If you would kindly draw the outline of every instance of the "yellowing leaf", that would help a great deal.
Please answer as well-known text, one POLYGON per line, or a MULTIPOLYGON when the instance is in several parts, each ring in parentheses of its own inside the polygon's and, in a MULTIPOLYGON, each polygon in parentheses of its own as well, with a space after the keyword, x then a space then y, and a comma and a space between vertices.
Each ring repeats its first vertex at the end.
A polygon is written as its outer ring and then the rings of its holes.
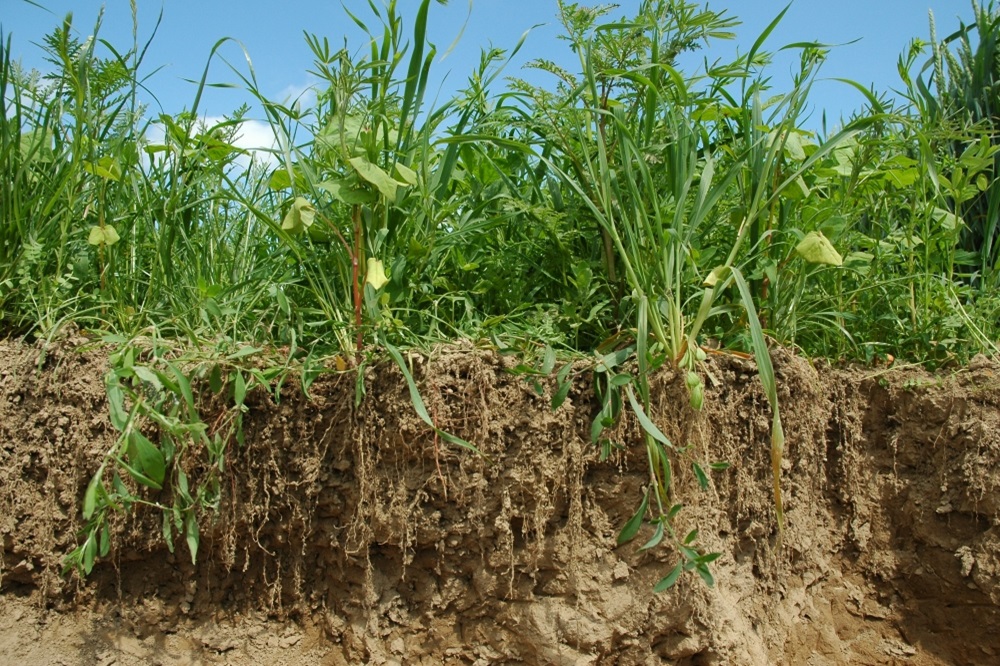
POLYGON ((790 159, 797 162, 803 162, 806 158, 805 150, 803 146, 802 135, 796 131, 788 132, 784 146, 785 155, 790 159))
POLYGON ((841 256, 826 237, 819 231, 813 231, 806 235, 804 239, 796 246, 796 251, 806 262, 840 266, 844 263, 841 256))
POLYGON ((376 290, 380 289, 390 281, 386 276, 382 261, 374 258, 367 258, 367 268, 366 283, 371 284, 376 290))
POLYGON ((292 205, 284 217, 281 227, 284 230, 294 233, 300 233, 308 229, 314 223, 316 211, 314 207, 308 200, 303 197, 296 197, 292 205))
POLYGON ((728 266, 716 266, 705 279, 703 282, 703 286, 709 288, 715 287, 719 280, 725 273, 728 269, 728 266))
POLYGON ((120 237, 115 229, 110 225, 100 226, 96 225, 91 228, 88 238, 88 243, 95 246, 104 245, 110 246, 119 241, 120 237))

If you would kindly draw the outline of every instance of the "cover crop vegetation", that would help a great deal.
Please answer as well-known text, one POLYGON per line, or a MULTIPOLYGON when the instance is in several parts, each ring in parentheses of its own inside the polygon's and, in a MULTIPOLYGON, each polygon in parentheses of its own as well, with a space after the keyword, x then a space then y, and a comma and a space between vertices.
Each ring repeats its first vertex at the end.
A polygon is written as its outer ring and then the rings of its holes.
POLYGON ((386 353, 404 371, 417 413, 447 441, 476 450, 474 444, 436 429, 400 351, 463 336, 526 357, 517 370, 531 381, 554 375, 553 408, 559 408, 579 367, 555 359, 589 359, 600 401, 591 436, 606 456, 617 446, 605 434, 626 408, 635 414, 646 435, 649 486, 619 540, 624 543, 652 522, 648 549, 667 539, 680 561, 659 586, 665 590, 687 569, 713 580, 693 532, 681 537, 672 528, 681 503, 671 493, 673 465, 690 465, 704 487, 709 476, 686 443, 669 441, 650 416, 648 376, 663 366, 681 371, 695 412, 704 404, 701 365, 707 341, 754 356, 773 412, 771 449, 777 522, 782 525, 780 478, 783 433, 768 345, 785 345, 835 361, 901 360, 942 365, 997 351, 1000 190, 997 181, 1000 13, 972 2, 972 21, 945 39, 914 40, 900 59, 901 101, 861 88, 867 106, 832 133, 807 131, 811 87, 827 53, 820 44, 794 44, 800 63, 789 91, 770 89, 765 44, 782 11, 747 52, 731 62, 709 61, 695 74, 678 68, 678 56, 729 38, 737 19, 682 0, 644 0, 635 16, 620 18, 613 7, 554 3, 576 71, 539 59, 530 66, 549 74, 547 86, 500 77, 512 50, 486 49, 463 90, 437 107, 426 101, 435 49, 424 36, 434 6, 422 0, 412 29, 402 24, 396 0, 351 17, 371 38, 360 52, 308 34, 319 84, 314 103, 270 101, 259 91, 251 64, 234 70, 273 130, 276 147, 249 156, 234 144, 249 107, 209 126, 200 120, 200 99, 222 38, 213 49, 189 111, 153 117, 141 102, 146 44, 114 45, 100 39, 100 18, 88 39, 78 41, 71 16, 45 39, 48 73, 25 72, 13 57, 12 35, 0 40, 0 325, 6 334, 51 338, 70 325, 117 345, 107 383, 112 422, 122 435, 87 488, 83 509, 87 528, 67 563, 89 573, 96 557, 108 553, 111 513, 144 502, 162 510, 167 543, 182 534, 196 557, 200 517, 218 506, 227 447, 239 444, 246 392, 298 372, 304 391, 321 370, 354 371, 386 353), (230 404, 211 426, 203 420, 192 383, 230 404), (146 499, 139 486, 170 490, 164 503, 146 499))

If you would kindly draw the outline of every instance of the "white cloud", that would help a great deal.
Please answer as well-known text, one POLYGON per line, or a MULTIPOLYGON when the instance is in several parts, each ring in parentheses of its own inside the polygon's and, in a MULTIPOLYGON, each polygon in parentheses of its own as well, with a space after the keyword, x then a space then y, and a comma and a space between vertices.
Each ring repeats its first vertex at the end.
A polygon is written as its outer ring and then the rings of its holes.
POLYGON ((310 108, 315 104, 317 97, 317 88, 319 84, 319 80, 311 76, 309 81, 301 84, 289 84, 279 92, 277 98, 282 104, 287 105, 300 110, 310 108))

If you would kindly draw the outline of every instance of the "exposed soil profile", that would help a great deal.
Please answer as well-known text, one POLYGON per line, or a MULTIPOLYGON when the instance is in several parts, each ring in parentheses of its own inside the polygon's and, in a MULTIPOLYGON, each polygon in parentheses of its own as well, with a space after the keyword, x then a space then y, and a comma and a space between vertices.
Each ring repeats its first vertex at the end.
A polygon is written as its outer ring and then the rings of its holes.
POLYGON ((14 342, 0 342, 0 657, 17 666, 60 664, 747 664, 1000 664, 1000 368, 982 358, 954 374, 818 367, 782 351, 774 354, 787 440, 783 478, 787 524, 783 548, 777 551, 769 456, 770 413, 752 362, 711 356, 703 412, 689 410, 682 378, 665 371, 655 377, 653 418, 672 441, 698 446, 705 460, 728 460, 732 468, 712 473, 710 491, 701 491, 689 467, 675 468, 680 531, 698 527, 703 547, 723 554, 713 565, 715 588, 687 575, 669 592, 654 595, 653 586, 676 562, 668 547, 636 552, 649 528, 634 542, 616 548, 617 532, 634 512, 649 471, 638 427, 626 419, 617 435, 626 447, 617 459, 601 462, 588 436, 597 405, 585 375, 556 412, 521 378, 504 371, 516 361, 468 345, 445 347, 412 361, 424 400, 440 426, 479 445, 485 458, 438 441, 414 412, 401 373, 391 365, 368 371, 365 400, 354 408, 355 380, 351 373, 322 375, 310 388, 311 401, 289 382, 277 404, 261 391, 249 396, 245 447, 231 450, 225 499, 216 524, 204 527, 197 567, 182 546, 172 555, 161 542, 159 516, 146 510, 118 522, 111 552, 85 581, 60 575, 62 557, 75 543, 83 491, 115 436, 104 399, 105 350, 79 350, 80 338, 47 350, 14 342))

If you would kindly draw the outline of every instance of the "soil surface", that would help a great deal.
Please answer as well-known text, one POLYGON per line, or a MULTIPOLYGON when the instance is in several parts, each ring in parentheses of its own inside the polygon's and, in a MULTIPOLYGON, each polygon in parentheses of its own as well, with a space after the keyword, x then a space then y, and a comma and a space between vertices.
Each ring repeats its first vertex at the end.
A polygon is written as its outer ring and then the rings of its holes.
POLYGON ((204 527, 197 566, 182 546, 172 555, 162 542, 159 513, 142 509, 116 520, 110 553, 86 579, 61 573, 61 559, 76 543, 83 491, 115 438, 105 398, 106 351, 77 338, 49 348, 0 341, 0 662, 25 666, 64 664, 740 664, 911 664, 1000 664, 1000 367, 980 357, 962 371, 936 376, 917 370, 844 370, 815 365, 780 350, 774 356, 787 442, 782 480, 788 525, 779 549, 770 474, 770 412, 752 362, 716 355, 708 361, 704 410, 690 410, 682 377, 665 370, 654 377, 652 418, 670 439, 704 461, 727 460, 733 467, 712 473, 704 492, 687 462, 675 459, 675 500, 685 503, 676 531, 698 528, 701 547, 722 554, 712 565, 714 588, 688 573, 669 591, 655 595, 652 588, 676 563, 677 554, 666 546, 637 551, 653 531, 648 525, 632 543, 616 546, 617 533, 636 509, 649 474, 641 431, 627 416, 614 434, 624 448, 604 462, 590 442, 591 421, 598 410, 589 372, 580 373, 564 405, 550 410, 551 381, 540 397, 527 379, 507 371, 518 361, 468 344, 409 358, 429 412, 439 426, 478 445, 482 457, 444 442, 416 416, 402 374, 391 365, 367 370, 364 399, 356 406, 353 373, 323 373, 309 388, 310 400, 291 379, 274 396, 259 390, 248 396, 245 445, 231 448, 218 520, 204 527))

